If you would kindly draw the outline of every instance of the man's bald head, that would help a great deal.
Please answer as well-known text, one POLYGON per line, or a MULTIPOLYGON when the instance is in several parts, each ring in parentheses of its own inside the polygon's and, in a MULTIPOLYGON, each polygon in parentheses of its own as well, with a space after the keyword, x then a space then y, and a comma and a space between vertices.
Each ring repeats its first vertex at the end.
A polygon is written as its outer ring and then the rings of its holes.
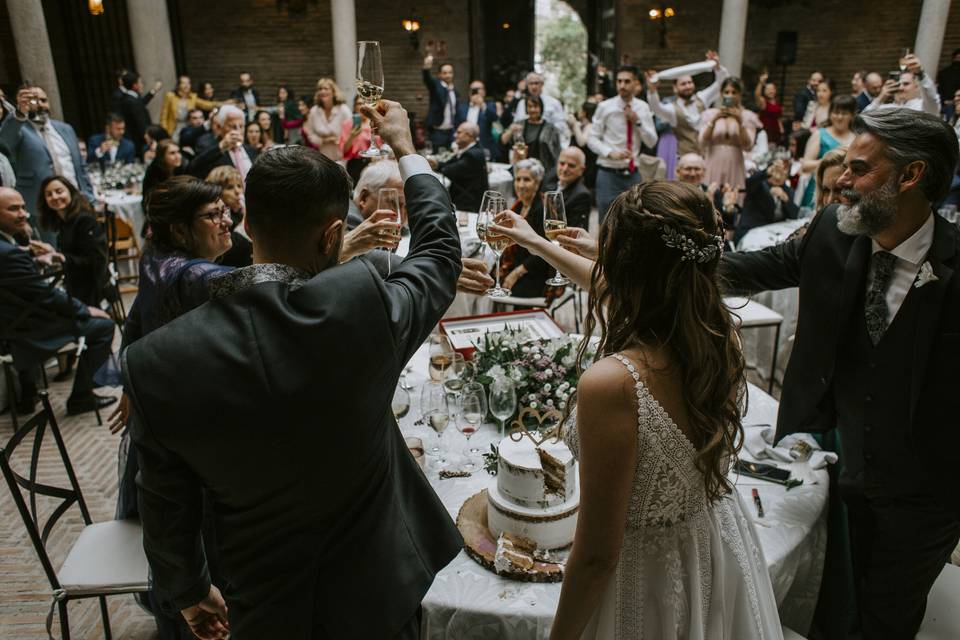
POLYGON ((462 150, 478 140, 480 133, 479 127, 477 124, 464 121, 458 127, 455 134, 455 139, 458 149, 462 150))
POLYGON ((574 146, 570 146, 561 151, 558 160, 557 170, 558 178, 561 188, 565 188, 580 178, 584 173, 586 166, 586 159, 583 151, 579 148, 574 146))
POLYGON ((705 161, 699 154, 693 153, 688 153, 680 157, 677 164, 676 171, 678 180, 697 186, 702 184, 705 174, 705 161))
POLYGON ((9 187, 0 187, 0 232, 11 236, 20 235, 30 236, 29 214, 23 198, 19 192, 9 187))

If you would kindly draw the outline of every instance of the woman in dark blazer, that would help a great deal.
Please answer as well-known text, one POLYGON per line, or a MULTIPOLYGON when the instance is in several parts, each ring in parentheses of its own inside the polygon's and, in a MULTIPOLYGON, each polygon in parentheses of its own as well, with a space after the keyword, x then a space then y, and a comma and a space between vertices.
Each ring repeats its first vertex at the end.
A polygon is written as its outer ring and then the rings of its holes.
POLYGON ((90 203, 71 182, 60 176, 54 175, 45 179, 41 184, 38 208, 41 228, 57 233, 58 252, 63 256, 64 284, 68 294, 89 306, 98 307, 105 297, 110 297, 107 242, 104 231, 96 219, 90 203))

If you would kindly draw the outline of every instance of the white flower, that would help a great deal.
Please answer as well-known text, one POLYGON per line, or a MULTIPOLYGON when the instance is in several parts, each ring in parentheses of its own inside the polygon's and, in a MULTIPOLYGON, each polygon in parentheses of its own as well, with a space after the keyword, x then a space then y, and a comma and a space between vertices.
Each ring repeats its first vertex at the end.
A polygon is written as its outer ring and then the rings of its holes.
POLYGON ((536 401, 538 397, 536 393, 530 393, 528 396, 528 402, 532 402, 536 401))
POLYGON ((566 356, 561 359, 561 364, 565 367, 569 368, 575 364, 575 359, 571 356, 566 356))
POLYGON ((557 405, 557 406, 559 410, 565 410, 567 406, 567 403, 562 401, 557 405))
POLYGON ((532 409, 537 409, 538 407, 538 403, 535 401, 533 401, 529 403, 529 407, 532 409))
POLYGON ((546 406, 551 407, 555 406, 554 405, 554 401, 551 399, 547 399, 545 402, 546 406))
POLYGON ((494 365, 487 371, 486 375, 493 379, 501 378, 507 375, 503 368, 499 365, 494 365))
POLYGON ((930 282, 934 282, 940 279, 934 274, 932 265, 928 260, 922 264, 913 286, 919 288, 930 282))
POLYGON ((511 370, 510 375, 511 378, 516 381, 521 381, 524 376, 524 372, 521 368, 517 367, 513 367, 511 370))
POLYGON ((551 391, 552 387, 553 386, 549 383, 545 383, 543 387, 543 391, 544 393, 548 393, 551 391))
POLYGON ((548 368, 544 371, 544 375, 548 377, 551 377, 555 374, 554 373, 553 369, 549 368, 548 368))

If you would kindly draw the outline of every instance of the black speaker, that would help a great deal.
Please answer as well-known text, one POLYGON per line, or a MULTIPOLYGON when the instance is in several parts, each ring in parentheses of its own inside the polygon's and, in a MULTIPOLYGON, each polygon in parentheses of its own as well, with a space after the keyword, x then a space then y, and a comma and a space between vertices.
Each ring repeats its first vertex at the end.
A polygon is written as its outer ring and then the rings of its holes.
POLYGON ((797 44, 797 31, 781 31, 777 33, 775 56, 775 63, 778 65, 791 65, 796 62, 797 44))

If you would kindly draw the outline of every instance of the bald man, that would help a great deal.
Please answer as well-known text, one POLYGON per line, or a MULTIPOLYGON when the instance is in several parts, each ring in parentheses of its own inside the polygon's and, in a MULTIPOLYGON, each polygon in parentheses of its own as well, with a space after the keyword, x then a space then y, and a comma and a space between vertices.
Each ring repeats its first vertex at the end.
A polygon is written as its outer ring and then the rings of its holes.
POLYGON ((681 156, 678 161, 676 168, 677 180, 696 186, 702 187, 705 174, 705 162, 702 156, 696 153, 688 153, 681 156))
POLYGON ((477 144, 480 131, 476 124, 469 122, 463 122, 457 128, 455 136, 456 153, 454 157, 442 163, 431 160, 431 165, 450 180, 449 190, 451 199, 458 210, 471 211, 475 212, 479 210, 483 194, 489 187, 485 155, 482 148, 477 144))
POLYGON ((563 193, 566 214, 568 226, 587 229, 593 198, 591 193, 584 183, 583 175, 586 168, 586 159, 582 150, 574 145, 562 150, 559 156, 557 165, 558 187, 563 193))
MULTIPOLYGON (((17 413, 23 416, 34 413, 37 402, 37 389, 35 377, 44 359, 79 336, 85 337, 87 348, 80 357, 71 394, 67 401, 67 413, 71 415, 103 407, 115 402, 116 398, 98 396, 93 393, 93 375, 109 354, 115 325, 106 313, 69 296, 63 289, 49 287, 43 279, 37 264, 28 252, 22 249, 15 240, 16 236, 29 237, 31 230, 25 202, 20 193, 10 187, 0 187, 0 280, 16 280, 16 284, 4 283, 4 289, 20 300, 16 303, 6 298, 0 299, 0 323, 7 326, 20 316, 26 305, 35 305, 44 315, 32 314, 23 319, 18 332, 22 337, 12 342, 14 365, 20 378, 21 394, 17 402, 17 413)), ((49 265, 49 254, 37 259, 40 263, 49 265)))

